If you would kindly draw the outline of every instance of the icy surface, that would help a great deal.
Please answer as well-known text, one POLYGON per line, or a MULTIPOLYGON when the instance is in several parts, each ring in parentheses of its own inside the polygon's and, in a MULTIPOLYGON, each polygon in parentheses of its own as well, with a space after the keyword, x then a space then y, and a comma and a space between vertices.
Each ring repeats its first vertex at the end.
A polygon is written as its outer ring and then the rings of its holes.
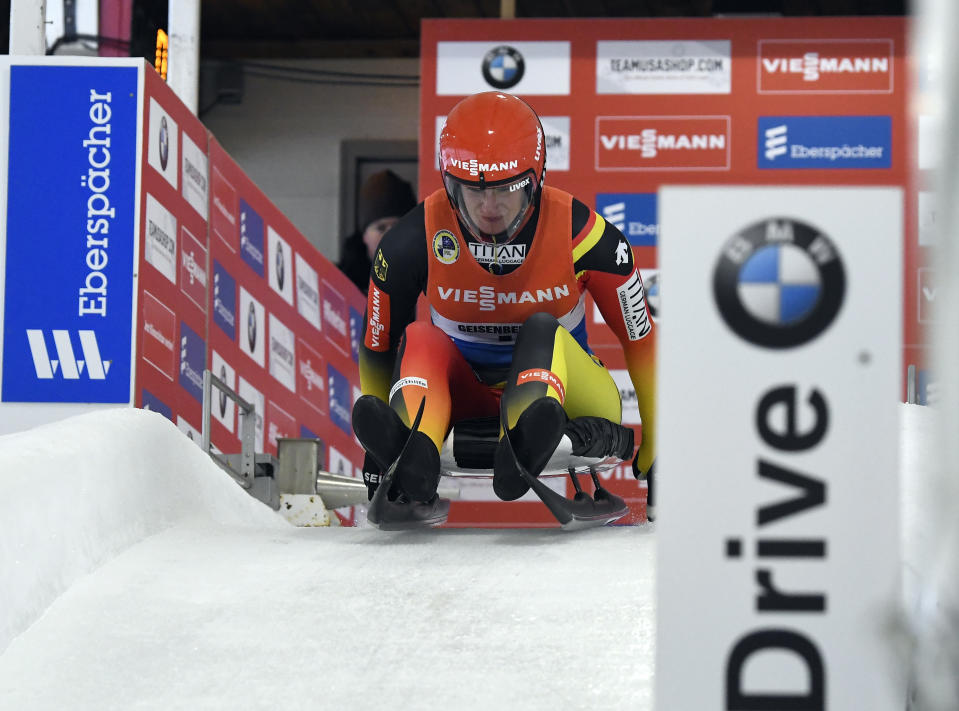
POLYGON ((556 530, 478 531, 458 530, 387 534, 370 529, 296 529, 248 496, 163 417, 143 411, 120 410, 76 418, 0 440, 0 581, 4 599, 0 612, 0 709, 472 708, 647 708, 651 706, 654 537, 651 528, 608 528, 569 535, 556 530))
POLYGON ((127 547, 178 522, 193 518, 226 524, 289 528, 287 524, 235 484, 174 426, 158 414, 144 410, 118 409, 76 417, 0 438, 0 651, 74 581, 127 547))
MULTIPOLYGON (((652 709, 655 604, 654 595, 655 526, 605 528, 570 534, 552 530, 444 531, 390 534, 368 529, 297 529, 245 493, 163 417, 139 410, 119 410, 74 418, 0 440, 0 709, 256 709, 260 708, 443 709, 652 709)), ((929 544, 921 525, 927 496, 912 482, 926 470, 935 414, 929 409, 902 405, 904 579, 909 607, 929 544)))

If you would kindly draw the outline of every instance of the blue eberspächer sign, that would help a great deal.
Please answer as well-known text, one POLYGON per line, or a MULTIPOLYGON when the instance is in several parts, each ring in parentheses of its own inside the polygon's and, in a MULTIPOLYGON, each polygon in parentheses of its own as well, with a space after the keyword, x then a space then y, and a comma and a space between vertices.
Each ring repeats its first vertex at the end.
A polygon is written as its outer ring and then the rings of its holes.
POLYGON ((890 116, 775 116, 758 118, 758 168, 763 169, 887 169, 891 167, 892 121, 890 116))
POLYGON ((157 412, 161 414, 168 419, 173 421, 172 408, 164 402, 147 390, 143 388, 142 393, 142 409, 157 412))
POLYGON ((362 338, 363 320, 363 314, 359 312, 351 306, 349 309, 350 319, 350 330, 351 356, 354 362, 359 362, 359 345, 362 338))
POLYGON ((2 384, 1 400, 11 402, 131 403, 132 360, 138 83, 136 67, 14 66, 10 70, 10 120, 2 384))
POLYGON ((330 418, 336 426, 348 435, 352 437, 351 416, 351 388, 348 378, 331 365, 328 365, 328 378, 329 406, 330 418))
POLYGON ((240 198, 240 207, 241 257, 261 277, 265 275, 264 262, 264 223, 262 218, 246 201, 240 198))
POLYGON ((213 320, 229 337, 231 341, 236 341, 236 283, 233 277, 215 258, 213 262, 214 282, 214 297, 213 320))
POLYGON ((617 227, 627 238, 632 246, 656 246, 658 231, 657 212, 657 197, 655 193, 601 193, 596 195, 596 210, 604 219, 617 227))
POLYGON ((180 337, 179 384, 196 399, 198 403, 203 403, 203 372, 205 365, 206 346, 202 337, 198 334, 185 322, 181 321, 180 326, 180 337))

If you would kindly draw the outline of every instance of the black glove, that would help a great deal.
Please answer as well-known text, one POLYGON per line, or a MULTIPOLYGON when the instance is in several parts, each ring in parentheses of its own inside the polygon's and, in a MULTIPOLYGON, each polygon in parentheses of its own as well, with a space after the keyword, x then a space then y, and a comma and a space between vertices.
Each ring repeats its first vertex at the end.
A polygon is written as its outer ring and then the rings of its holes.
POLYGON ((381 469, 369 452, 366 452, 363 465, 363 480, 367 487, 368 491, 368 500, 372 500, 374 494, 378 487, 382 477, 381 469))

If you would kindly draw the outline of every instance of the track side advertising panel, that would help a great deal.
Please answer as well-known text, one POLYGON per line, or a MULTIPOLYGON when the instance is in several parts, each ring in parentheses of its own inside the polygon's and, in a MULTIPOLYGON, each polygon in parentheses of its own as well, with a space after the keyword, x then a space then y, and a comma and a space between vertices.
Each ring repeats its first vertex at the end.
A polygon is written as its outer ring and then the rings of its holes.
MULTIPOLYGON (((320 465, 334 474, 359 476, 363 459, 361 449, 353 436, 350 418, 353 403, 359 394, 358 345, 366 299, 335 266, 326 260, 256 186, 214 138, 210 140, 210 283, 207 296, 210 319, 208 367, 256 408, 256 451, 276 454, 278 438, 315 437, 323 441, 325 461, 320 465)), ((233 408, 223 398, 213 404, 212 443, 223 451, 239 451, 239 425, 233 408)), ((337 512, 342 523, 354 523, 356 512, 348 509, 337 512)))
MULTIPOLYGON (((654 321, 662 322, 658 251, 661 244, 659 190, 662 185, 736 185, 899 186, 905 190, 902 232, 905 249, 905 325, 899 340, 924 379, 925 339, 921 325, 935 289, 931 270, 917 272, 927 254, 916 246, 917 223, 930 224, 936 214, 930 200, 919 199, 919 219, 911 180, 912 132, 907 110, 908 81, 905 19, 892 17, 806 18, 690 18, 559 20, 427 20, 423 22, 419 182, 422 197, 442 187, 435 151, 448 112, 464 97, 475 92, 501 90, 523 97, 542 119, 546 149, 546 183, 569 192, 624 232, 644 281, 648 310, 654 321)), ((623 397, 625 421, 641 433, 636 400, 618 341, 587 297, 589 344, 614 374, 623 397)), ((537 525, 522 504, 499 502, 488 488, 483 503, 452 506, 449 525, 537 525)), ((608 487, 631 504, 630 524, 644 522, 646 491, 625 468, 609 475, 608 487)), ((683 247, 692 253, 700 249, 699 241, 690 235, 683 247)))
POLYGON ((661 262, 670 284, 669 326, 659 332, 660 420, 657 539, 657 707, 684 709, 901 709, 906 705, 889 625, 899 601, 899 392, 901 357, 902 190, 870 187, 773 188, 712 186, 664 188, 660 194, 663 235, 661 262), (694 238, 699 249, 684 248, 694 238))
POLYGON ((138 89, 138 69, 131 66, 48 66, 10 65, 10 107, 2 361, 2 401, 6 403, 131 403, 133 315, 135 256, 135 220, 138 89))
POLYGON ((144 122, 142 160, 141 234, 137 323, 137 382, 136 405, 163 413, 199 444, 202 407, 202 376, 206 361, 208 334, 207 294, 210 278, 207 217, 209 185, 206 129, 150 67, 145 70, 144 122))

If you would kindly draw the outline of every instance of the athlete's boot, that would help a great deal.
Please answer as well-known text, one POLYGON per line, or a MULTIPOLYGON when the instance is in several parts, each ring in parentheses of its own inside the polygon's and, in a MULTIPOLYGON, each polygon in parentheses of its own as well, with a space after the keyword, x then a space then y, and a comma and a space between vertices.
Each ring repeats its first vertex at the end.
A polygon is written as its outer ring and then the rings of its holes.
POLYGON ((440 458, 438 450, 429 436, 419 431, 413 431, 410 436, 410 440, 396 465, 396 478, 402 491, 413 501, 427 502, 436 494, 440 477, 440 458))
POLYGON ((563 436, 568 418, 559 402, 552 398, 544 397, 535 401, 521 414, 513 428, 509 432, 509 443, 505 436, 499 441, 494 457, 493 490, 501 500, 510 501, 520 498, 530 489, 530 485, 523 479, 516 465, 516 458, 532 476, 538 476, 546 465, 563 436), (510 443, 514 449, 510 453, 510 443))
POLYGON ((367 517, 373 525, 386 530, 438 525, 445 522, 448 515, 449 501, 438 497, 436 493, 440 476, 440 458, 436 447, 430 438, 422 432, 410 430, 387 404, 374 396, 367 395, 358 399, 353 410, 353 426, 356 436, 381 467, 381 473, 385 474, 391 468, 395 469, 390 489, 385 500, 375 498, 367 517))
MULTIPOLYGON (((410 431, 395 412, 383 401, 374 395, 363 395, 355 402, 352 412, 352 425, 354 433, 364 448, 372 457, 378 466, 382 475, 396 459, 409 435, 410 431)), ((394 479, 394 491, 390 491, 390 498, 396 498, 398 482, 394 479)))

